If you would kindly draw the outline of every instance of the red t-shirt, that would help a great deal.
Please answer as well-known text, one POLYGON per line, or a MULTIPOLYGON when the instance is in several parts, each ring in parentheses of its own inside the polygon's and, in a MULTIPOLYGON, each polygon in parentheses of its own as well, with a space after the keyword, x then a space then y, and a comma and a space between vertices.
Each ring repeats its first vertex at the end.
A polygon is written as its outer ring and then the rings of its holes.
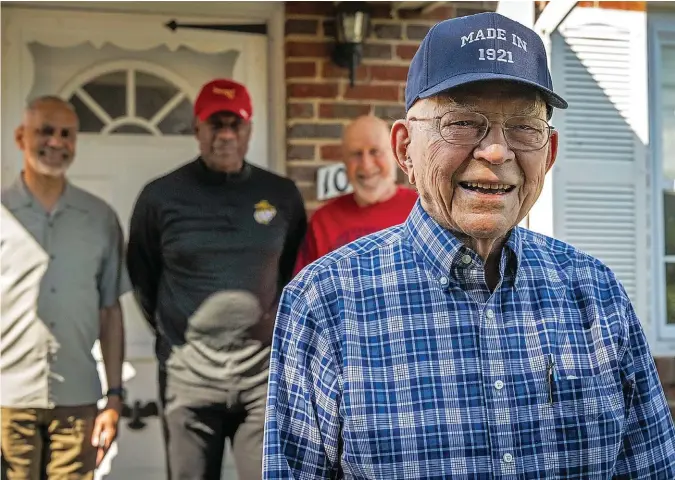
POLYGON ((306 266, 321 257, 342 246, 366 235, 404 222, 407 218, 418 197, 417 192, 408 188, 399 186, 395 195, 387 201, 364 207, 360 207, 356 202, 353 194, 342 196, 325 205, 316 211, 310 220, 305 238, 297 259, 294 274, 296 274, 306 266))

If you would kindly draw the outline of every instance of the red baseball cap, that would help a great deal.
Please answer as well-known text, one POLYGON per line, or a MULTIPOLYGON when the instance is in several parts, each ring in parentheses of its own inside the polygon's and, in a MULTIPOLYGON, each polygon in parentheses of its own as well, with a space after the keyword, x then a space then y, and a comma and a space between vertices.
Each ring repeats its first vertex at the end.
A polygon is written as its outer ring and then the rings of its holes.
POLYGON ((245 120, 249 120, 252 116, 252 105, 249 93, 245 86, 228 79, 216 79, 204 85, 198 95, 194 105, 194 114, 203 121, 207 120, 213 114, 219 112, 231 112, 245 120))

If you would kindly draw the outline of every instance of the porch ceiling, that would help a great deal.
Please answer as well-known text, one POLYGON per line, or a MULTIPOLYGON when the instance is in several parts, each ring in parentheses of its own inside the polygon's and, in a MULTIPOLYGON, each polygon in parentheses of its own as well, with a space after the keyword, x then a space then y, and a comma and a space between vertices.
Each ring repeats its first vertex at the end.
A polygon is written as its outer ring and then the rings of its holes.
POLYGON ((496 11, 498 1, 393 1, 391 4, 392 17, 396 17, 402 11, 413 11, 424 14, 429 13, 438 8, 446 6, 452 6, 457 9, 461 9, 481 11, 496 11))

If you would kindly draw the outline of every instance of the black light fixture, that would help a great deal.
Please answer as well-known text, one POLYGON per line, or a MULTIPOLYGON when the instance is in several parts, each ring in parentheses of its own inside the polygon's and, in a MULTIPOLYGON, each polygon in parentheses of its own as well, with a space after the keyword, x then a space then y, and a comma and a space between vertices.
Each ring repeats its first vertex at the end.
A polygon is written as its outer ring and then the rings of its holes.
POLYGON ((350 69, 350 85, 354 87, 355 73, 356 69, 361 61, 363 53, 363 43, 369 34, 371 11, 369 6, 366 2, 354 1, 343 1, 338 4, 336 10, 335 32, 336 44, 332 54, 332 58, 335 64, 341 67, 350 69))

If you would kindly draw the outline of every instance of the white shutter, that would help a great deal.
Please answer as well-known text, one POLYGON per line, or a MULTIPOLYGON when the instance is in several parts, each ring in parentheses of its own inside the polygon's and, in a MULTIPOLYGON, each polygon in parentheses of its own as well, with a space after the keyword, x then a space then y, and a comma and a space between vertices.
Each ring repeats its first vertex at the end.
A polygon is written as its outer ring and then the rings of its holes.
POLYGON ((554 236, 570 243, 605 262, 623 283, 643 322, 648 322, 649 299, 647 285, 649 255, 648 248, 648 162, 645 146, 648 130, 646 76, 646 20, 644 12, 630 12, 576 7, 552 37, 551 63, 554 86, 569 103, 569 110, 556 112, 553 123, 561 133, 558 159, 552 173, 553 189, 554 236))

